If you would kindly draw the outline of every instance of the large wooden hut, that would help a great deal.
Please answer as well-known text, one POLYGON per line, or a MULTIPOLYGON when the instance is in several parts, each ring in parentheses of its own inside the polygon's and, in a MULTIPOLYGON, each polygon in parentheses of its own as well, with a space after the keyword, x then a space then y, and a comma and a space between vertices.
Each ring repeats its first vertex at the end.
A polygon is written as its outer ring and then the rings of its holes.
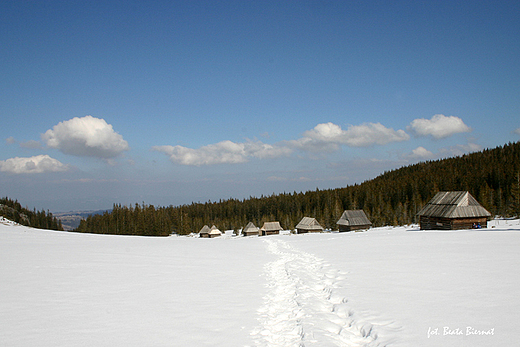
POLYGON ((282 229, 283 231, 283 229, 280 225, 280 223, 276 221, 277 222, 264 222, 263 226, 260 229, 260 236, 279 234, 282 229))
POLYGON ((259 233, 259 228, 255 226, 253 222, 249 222, 243 230, 242 233, 245 236, 251 236, 258 235, 259 233))
POLYGON ((369 229, 372 224, 366 215, 363 210, 345 210, 340 218, 337 223, 340 232, 345 232, 365 229, 369 229))
POLYGON ((211 230, 207 225, 204 225, 202 229, 199 232, 199 237, 204 238, 208 238, 210 237, 209 234, 211 230))
POLYGON ((312 232, 323 232, 323 228, 315 218, 309 217, 303 217, 296 227, 297 232, 298 234, 312 232))
POLYGON ((425 230, 431 230, 433 229, 444 230, 469 229, 474 228, 487 227, 487 222, 491 216, 490 212, 480 205, 476 199, 467 191, 452 191, 448 192, 438 192, 417 214, 420 220, 420 229, 425 230))

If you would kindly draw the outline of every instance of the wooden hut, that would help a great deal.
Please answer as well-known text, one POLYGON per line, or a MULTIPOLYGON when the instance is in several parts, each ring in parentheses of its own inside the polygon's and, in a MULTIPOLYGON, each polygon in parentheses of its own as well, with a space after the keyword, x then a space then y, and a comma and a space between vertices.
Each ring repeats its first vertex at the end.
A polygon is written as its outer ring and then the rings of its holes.
POLYGON ((487 227, 487 222, 491 216, 490 212, 480 205, 476 199, 467 191, 452 191, 448 192, 438 192, 417 214, 420 221, 420 229, 425 230, 433 230, 431 229, 444 230, 469 229, 474 228, 487 227))
POLYGON ((199 232, 199 237, 203 238, 207 238, 211 237, 209 235, 211 229, 206 225, 204 225, 202 229, 199 232))
POLYGON ((222 232, 214 225, 213 224, 209 233, 209 237, 211 238, 218 237, 222 235, 222 232))
POLYGON ((323 228, 315 218, 307 217, 303 217, 296 227, 297 233, 299 234, 311 232, 323 232, 323 228))
POLYGON ((283 231, 283 228, 281 227, 279 222, 264 222, 263 226, 260 228, 259 233, 260 236, 264 236, 268 235, 279 234, 282 229, 283 231))
POLYGON ((259 235, 259 228, 255 226, 252 222, 249 222, 243 230, 242 233, 245 236, 250 236, 259 235))
POLYGON ((372 224, 365 214, 363 210, 345 210, 340 218, 337 223, 340 232, 347 232, 356 230, 369 229, 372 224))

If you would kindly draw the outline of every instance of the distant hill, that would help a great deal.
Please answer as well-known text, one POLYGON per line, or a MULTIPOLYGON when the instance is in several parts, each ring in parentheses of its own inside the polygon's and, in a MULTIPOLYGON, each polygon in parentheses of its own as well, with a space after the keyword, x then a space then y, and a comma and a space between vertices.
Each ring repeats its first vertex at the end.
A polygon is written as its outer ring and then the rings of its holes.
POLYGON ((337 221, 345 209, 363 209, 374 226, 391 225, 403 225, 415 222, 416 213, 439 191, 449 191, 458 190, 468 191, 487 209, 494 215, 508 216, 520 214, 520 142, 516 142, 478 152, 440 160, 423 162, 386 172, 375 178, 362 183, 334 189, 277 194, 240 200, 236 199, 222 200, 218 202, 196 203, 181 206, 157 207, 150 205, 121 206, 114 205, 112 212, 89 216, 81 222, 76 231, 82 232, 158 236, 166 236, 172 233, 185 234, 198 231, 205 225, 216 225, 220 230, 239 229, 252 222, 259 227, 266 221, 279 221, 284 229, 293 229, 304 216, 316 218, 323 227, 334 229, 337 221))
POLYGON ((90 215, 95 215, 102 214, 106 212, 111 212, 111 210, 91 210, 89 211, 76 211, 62 212, 54 213, 54 216, 60 220, 62 224, 64 230, 69 231, 76 229, 79 225, 81 220, 86 218, 90 215))

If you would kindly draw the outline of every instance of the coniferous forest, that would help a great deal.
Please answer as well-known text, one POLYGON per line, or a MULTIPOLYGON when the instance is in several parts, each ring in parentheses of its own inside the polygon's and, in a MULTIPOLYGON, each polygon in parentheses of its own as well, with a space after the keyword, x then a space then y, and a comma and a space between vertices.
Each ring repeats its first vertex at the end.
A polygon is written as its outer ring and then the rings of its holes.
POLYGON ((158 207, 142 203, 131 206, 114 205, 112 211, 99 215, 92 215, 80 222, 77 232, 153 236, 165 236, 175 233, 184 235, 199 231, 204 225, 216 225, 220 230, 241 229, 249 222, 261 227, 265 221, 279 221, 283 228, 293 230, 303 216, 315 217, 324 228, 335 229, 337 221, 345 209, 363 209, 374 226, 395 225, 405 225, 415 222, 415 214, 439 191, 467 190, 487 209, 494 215, 507 216, 520 216, 520 141, 471 154, 439 160, 423 162, 383 173, 376 178, 342 188, 277 194, 240 200, 232 199, 178 206, 158 207))
POLYGON ((60 220, 52 215, 49 211, 41 210, 43 211, 30 210, 27 208, 23 208, 21 204, 17 200, 13 200, 6 197, 4 198, 0 198, 0 216, 4 217, 19 224, 36 228, 55 230, 63 230, 62 225, 60 220))

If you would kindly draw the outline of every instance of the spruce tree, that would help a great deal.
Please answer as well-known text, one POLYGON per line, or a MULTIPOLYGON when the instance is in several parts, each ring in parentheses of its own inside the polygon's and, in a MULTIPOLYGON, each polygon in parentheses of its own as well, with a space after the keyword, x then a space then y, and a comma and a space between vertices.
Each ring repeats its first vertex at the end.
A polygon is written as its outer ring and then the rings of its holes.
POLYGON ((511 216, 518 217, 520 216, 520 171, 518 171, 514 180, 512 184, 511 191, 511 201, 509 209, 509 213, 511 216))

